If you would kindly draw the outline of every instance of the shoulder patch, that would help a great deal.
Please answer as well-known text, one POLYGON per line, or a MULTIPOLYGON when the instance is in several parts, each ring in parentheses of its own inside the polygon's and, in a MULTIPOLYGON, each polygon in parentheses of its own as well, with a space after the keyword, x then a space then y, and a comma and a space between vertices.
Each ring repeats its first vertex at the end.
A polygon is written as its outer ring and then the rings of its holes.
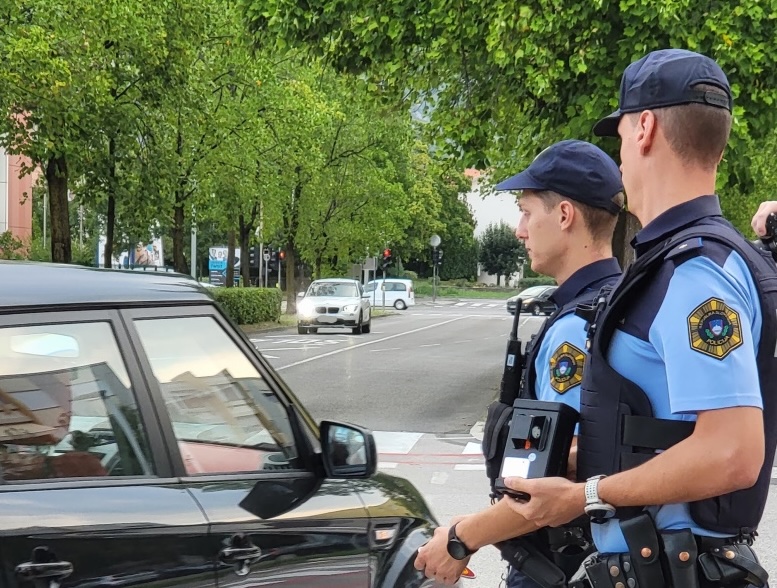
POLYGON ((549 361, 551 386, 558 394, 563 394, 575 386, 579 385, 582 381, 585 358, 585 353, 575 346, 567 342, 563 342, 553 353, 549 361))
POLYGON ((710 298, 695 309, 688 317, 689 340, 692 348, 708 356, 722 360, 732 351, 742 345, 742 334, 739 314, 718 298, 710 298))

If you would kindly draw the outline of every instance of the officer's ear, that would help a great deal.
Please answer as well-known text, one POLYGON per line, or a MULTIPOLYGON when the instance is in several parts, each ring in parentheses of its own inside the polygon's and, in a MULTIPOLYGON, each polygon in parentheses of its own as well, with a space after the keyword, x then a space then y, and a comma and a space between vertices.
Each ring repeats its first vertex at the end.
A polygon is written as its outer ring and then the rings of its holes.
POLYGON ((568 230, 573 224, 577 211, 572 203, 566 200, 562 200, 559 204, 559 222, 561 230, 568 230))

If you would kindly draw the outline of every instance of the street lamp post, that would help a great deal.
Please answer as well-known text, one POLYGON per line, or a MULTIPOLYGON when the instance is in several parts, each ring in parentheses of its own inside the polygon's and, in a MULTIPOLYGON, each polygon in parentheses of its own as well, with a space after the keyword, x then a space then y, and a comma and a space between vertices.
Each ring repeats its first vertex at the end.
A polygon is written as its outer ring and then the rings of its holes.
POLYGON ((437 276, 437 261, 436 248, 441 244, 441 239, 438 234, 433 234, 429 242, 433 249, 433 257, 432 255, 433 263, 433 303, 436 302, 437 276))

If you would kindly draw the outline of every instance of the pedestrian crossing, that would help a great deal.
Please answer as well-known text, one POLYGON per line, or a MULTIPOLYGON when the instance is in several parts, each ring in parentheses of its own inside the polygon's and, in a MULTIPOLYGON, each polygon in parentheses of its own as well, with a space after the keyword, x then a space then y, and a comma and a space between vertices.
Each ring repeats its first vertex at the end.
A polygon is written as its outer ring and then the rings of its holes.
POLYGON ((431 469, 435 471, 447 470, 460 471, 485 471, 480 441, 470 434, 455 434, 451 435, 427 433, 373 431, 373 435, 377 446, 379 459, 378 468, 387 471, 410 468, 431 469))

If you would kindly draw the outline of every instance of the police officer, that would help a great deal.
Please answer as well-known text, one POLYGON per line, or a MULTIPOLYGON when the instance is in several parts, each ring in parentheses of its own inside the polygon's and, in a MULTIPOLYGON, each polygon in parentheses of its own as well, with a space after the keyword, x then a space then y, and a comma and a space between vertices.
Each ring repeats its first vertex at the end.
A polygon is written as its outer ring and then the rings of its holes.
MULTIPOLYGON (((522 213, 516 232, 517 237, 524 241, 533 271, 553 277, 559 286, 551 298, 558 308, 546 322, 535 340, 527 364, 526 383, 531 389, 524 397, 565 403, 578 410, 585 344, 585 321, 574 314, 577 301, 593 301, 602 288, 615 282, 620 275, 620 266, 613 256, 611 243, 618 214, 624 202, 620 172, 614 161, 596 146, 582 141, 566 140, 555 144, 540 153, 527 169, 497 185, 496 190, 520 191, 519 206, 522 213)), ((434 538, 420 550, 415 565, 429 577, 452 584, 461 574, 472 552, 482 546, 499 542, 534 531, 536 527, 513 513, 501 500, 484 511, 464 517, 451 528, 436 529, 434 538)), ((535 588, 537 584, 521 572, 511 568, 507 583, 510 588, 535 588)), ((484 437, 484 451, 488 442, 484 437)))
POLYGON ((595 125, 595 134, 621 138, 621 168, 630 210, 643 226, 633 241, 636 259, 590 321, 589 352, 581 388, 581 424, 578 439, 578 484, 562 478, 506 479, 507 486, 530 494, 529 501, 509 501, 514 511, 539 525, 559 525, 587 512, 598 555, 585 564, 587 579, 596 586, 672 587, 764 585, 766 575, 751 547, 765 505, 777 437, 776 278, 771 255, 756 248, 723 219, 715 187, 716 174, 731 128, 732 96, 726 76, 711 58, 685 50, 660 50, 629 65, 621 80, 619 109, 595 125))

